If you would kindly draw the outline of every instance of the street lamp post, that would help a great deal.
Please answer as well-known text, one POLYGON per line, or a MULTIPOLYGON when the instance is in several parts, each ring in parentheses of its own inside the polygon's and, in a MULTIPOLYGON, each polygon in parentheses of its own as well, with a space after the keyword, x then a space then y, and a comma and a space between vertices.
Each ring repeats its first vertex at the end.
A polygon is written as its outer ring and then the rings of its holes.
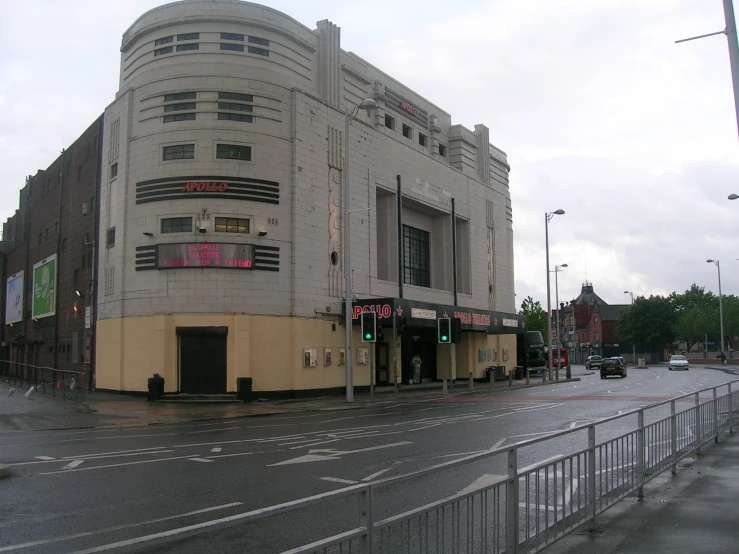
POLYGON ((345 113, 344 156, 343 203, 343 240, 344 254, 343 258, 345 278, 345 340, 346 344, 345 351, 346 387, 346 400, 349 404, 354 401, 353 380, 352 336, 353 316, 353 304, 350 235, 350 181, 349 162, 350 154, 349 137, 350 121, 354 119, 360 108, 368 112, 379 107, 373 99, 366 99, 352 110, 347 105, 345 113))
POLYGON ((725 348, 724 341, 724 331, 723 318, 722 299, 721 282, 720 269, 720 265, 719 260, 708 259, 706 263, 713 263, 716 265, 718 274, 719 299, 720 317, 720 330, 721 334, 720 345, 720 352, 724 352, 725 348))
POLYGON ((552 376, 552 345, 551 320, 552 316, 551 309, 550 273, 549 256, 548 223, 556 215, 564 215, 565 211, 561 209, 557 209, 555 212, 545 213, 545 239, 546 261, 546 279, 547 301, 547 319, 548 349, 549 379, 551 382, 552 376))
POLYGON ((558 297, 558 281, 557 274, 569 265, 567 263, 559 265, 555 265, 554 274, 555 272, 555 303, 557 311, 556 322, 556 334, 558 353, 558 364, 556 374, 556 380, 559 380, 559 374, 561 355, 561 348, 560 323, 560 311, 558 297))
MULTIPOLYGON (((632 354, 633 362, 636 366, 635 342, 632 336, 632 354)), ((634 303, 634 299, 633 292, 629 291, 624 291, 624 294, 629 294, 631 297, 631 304, 633 308, 634 303)))

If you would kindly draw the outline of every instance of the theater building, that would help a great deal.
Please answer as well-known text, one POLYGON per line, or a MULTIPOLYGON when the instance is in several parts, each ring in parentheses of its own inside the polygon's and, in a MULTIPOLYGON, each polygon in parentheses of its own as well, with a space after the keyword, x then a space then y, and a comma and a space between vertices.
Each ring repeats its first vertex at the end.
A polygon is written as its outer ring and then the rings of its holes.
MULTIPOLYGON (((234 0, 186 0, 151 9, 131 25, 122 39, 119 92, 106 110, 102 163, 105 173, 101 188, 97 330, 97 388, 141 392, 154 372, 164 376, 166 392, 222 393, 235 391, 238 377, 252 378, 254 390, 266 395, 313 393, 345 387, 344 296, 342 226, 351 211, 351 266, 355 318, 363 308, 377 311, 384 338, 377 346, 376 383, 409 380, 411 358, 418 353, 423 361, 422 378, 483 376, 487 365, 515 366, 515 335, 523 331, 523 320, 514 310, 512 214, 506 154, 490 144, 488 127, 452 125, 450 114, 353 53, 341 49, 339 27, 324 19, 312 29, 271 8, 234 0), (436 318, 446 315, 462 320, 461 342, 451 347, 436 343, 436 318), (349 146, 351 204, 341 203, 345 182, 344 149, 349 146), (348 138, 345 133, 345 109, 354 112, 348 138), (378 106, 368 111, 354 109, 367 98, 378 106)), ((355 327, 352 355, 355 385, 368 386, 370 377, 367 353, 355 327)))

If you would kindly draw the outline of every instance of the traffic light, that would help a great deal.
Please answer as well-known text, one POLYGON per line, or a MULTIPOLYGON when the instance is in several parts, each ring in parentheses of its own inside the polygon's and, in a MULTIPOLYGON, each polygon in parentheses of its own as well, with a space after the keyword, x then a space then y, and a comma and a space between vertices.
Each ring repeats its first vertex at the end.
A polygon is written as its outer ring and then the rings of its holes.
POLYGON ((438 343, 444 343, 451 344, 451 320, 448 318, 438 318, 437 322, 438 332, 438 343))
POLYGON ((377 338, 377 326, 376 313, 372 311, 367 311, 361 313, 361 326, 362 342, 376 342, 377 338))

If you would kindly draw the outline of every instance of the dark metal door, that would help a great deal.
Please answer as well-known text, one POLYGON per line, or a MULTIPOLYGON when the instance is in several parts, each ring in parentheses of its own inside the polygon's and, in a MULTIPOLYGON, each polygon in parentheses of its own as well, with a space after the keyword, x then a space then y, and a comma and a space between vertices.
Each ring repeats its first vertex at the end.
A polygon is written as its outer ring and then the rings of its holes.
POLYGON ((203 335, 180 335, 180 392, 192 394, 223 394, 227 392, 227 344, 225 336, 203 335))

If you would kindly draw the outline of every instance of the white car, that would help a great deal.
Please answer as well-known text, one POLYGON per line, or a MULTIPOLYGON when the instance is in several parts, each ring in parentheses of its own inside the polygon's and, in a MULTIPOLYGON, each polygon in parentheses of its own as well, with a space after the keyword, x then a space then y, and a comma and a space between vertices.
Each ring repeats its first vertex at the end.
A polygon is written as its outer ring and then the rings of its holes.
POLYGON ((669 370, 689 370, 689 361, 685 356, 681 355, 672 355, 669 361, 669 370))

